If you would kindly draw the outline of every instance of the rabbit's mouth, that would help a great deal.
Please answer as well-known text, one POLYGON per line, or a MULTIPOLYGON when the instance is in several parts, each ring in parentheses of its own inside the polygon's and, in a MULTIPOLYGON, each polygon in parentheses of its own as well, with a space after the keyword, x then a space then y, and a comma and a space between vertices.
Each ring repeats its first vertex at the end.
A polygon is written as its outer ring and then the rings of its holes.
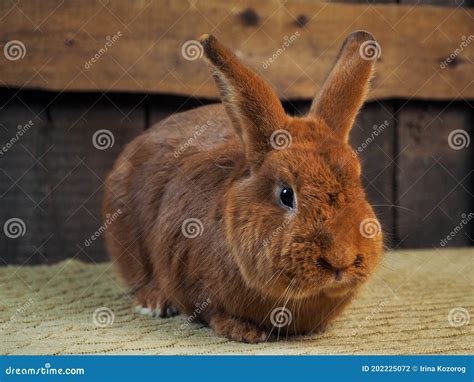
POLYGON ((331 281, 327 286, 322 289, 323 294, 329 297, 340 297, 354 291, 355 288, 361 284, 361 283, 356 280, 352 278, 346 278, 348 279, 337 280, 331 281))
MULTIPOLYGON (((297 299, 320 295, 321 294, 342 295, 352 292, 367 279, 368 269, 366 265, 365 256, 358 254, 337 257, 333 254, 320 252, 315 255, 314 248, 303 252, 299 247, 290 252, 284 252, 284 255, 277 257, 277 262, 273 264, 272 271, 268 276, 268 282, 263 282, 264 287, 262 288, 260 282, 259 289, 264 289, 266 294, 279 297, 283 294, 297 299)), ((250 277, 257 278, 259 273, 249 273, 250 277)))

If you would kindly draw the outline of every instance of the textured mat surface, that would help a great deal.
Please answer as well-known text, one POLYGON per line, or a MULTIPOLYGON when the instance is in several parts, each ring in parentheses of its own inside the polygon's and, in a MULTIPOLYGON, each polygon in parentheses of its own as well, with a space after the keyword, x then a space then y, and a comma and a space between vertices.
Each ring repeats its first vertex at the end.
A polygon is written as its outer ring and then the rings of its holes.
POLYGON ((474 312, 473 271, 474 249, 457 249, 452 250, 403 251, 387 253, 381 267, 349 309, 333 323, 324 334, 255 345, 240 344, 215 336, 208 328, 195 324, 185 325, 186 317, 180 316, 168 319, 162 319, 139 315, 132 311, 131 302, 110 263, 92 265, 70 260, 51 266, 21 267, 0 267, 0 353, 5 354, 120 354, 218 354, 229 353, 260 354, 368 354, 372 353, 389 354, 473 354, 474 337, 469 315, 474 312))

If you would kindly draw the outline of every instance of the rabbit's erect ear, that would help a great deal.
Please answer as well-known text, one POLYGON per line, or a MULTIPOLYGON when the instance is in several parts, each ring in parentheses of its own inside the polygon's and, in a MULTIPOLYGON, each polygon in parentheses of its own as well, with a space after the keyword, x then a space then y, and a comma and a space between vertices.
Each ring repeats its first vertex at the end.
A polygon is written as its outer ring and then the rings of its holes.
POLYGON ((258 163, 271 148, 270 139, 272 132, 285 126, 287 117, 279 99, 272 87, 258 75, 243 65, 230 50, 218 42, 216 38, 210 35, 205 35, 200 38, 206 60, 211 64, 212 73, 219 89, 222 101, 237 133, 241 139, 245 147, 247 158, 251 163, 258 163))
POLYGON ((309 115, 316 118, 321 118, 337 135, 347 142, 350 130, 357 114, 365 99, 370 79, 373 73, 374 64, 380 53, 380 47, 371 34, 364 31, 357 31, 349 35, 344 42, 338 56, 334 67, 325 82, 319 94, 315 97, 310 110, 309 115))

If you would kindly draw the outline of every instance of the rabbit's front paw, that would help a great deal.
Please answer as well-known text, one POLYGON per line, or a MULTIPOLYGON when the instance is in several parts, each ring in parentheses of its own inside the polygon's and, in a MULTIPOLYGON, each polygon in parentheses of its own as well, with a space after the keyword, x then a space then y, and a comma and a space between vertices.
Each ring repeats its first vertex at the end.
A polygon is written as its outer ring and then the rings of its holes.
POLYGON ((164 297, 156 285, 152 284, 148 284, 137 291, 135 295, 135 312, 146 315, 150 315, 154 317, 160 317, 162 318, 175 316, 175 315, 179 314, 178 310, 173 306, 171 304, 168 299, 164 297))
POLYGON ((217 335, 220 335, 226 337, 231 340, 241 342, 254 344, 266 341, 269 337, 268 333, 261 329, 256 325, 245 320, 220 314, 218 314, 213 316, 210 321, 210 325, 217 335))

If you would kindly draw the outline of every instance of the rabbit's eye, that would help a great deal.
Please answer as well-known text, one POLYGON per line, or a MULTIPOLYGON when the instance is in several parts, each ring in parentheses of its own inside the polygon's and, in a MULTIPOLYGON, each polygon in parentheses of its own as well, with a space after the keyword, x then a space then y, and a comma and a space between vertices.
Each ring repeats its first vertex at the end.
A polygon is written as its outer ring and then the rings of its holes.
POLYGON ((280 200, 283 205, 290 208, 294 208, 294 193, 291 187, 284 187, 281 189, 280 196, 280 200))

